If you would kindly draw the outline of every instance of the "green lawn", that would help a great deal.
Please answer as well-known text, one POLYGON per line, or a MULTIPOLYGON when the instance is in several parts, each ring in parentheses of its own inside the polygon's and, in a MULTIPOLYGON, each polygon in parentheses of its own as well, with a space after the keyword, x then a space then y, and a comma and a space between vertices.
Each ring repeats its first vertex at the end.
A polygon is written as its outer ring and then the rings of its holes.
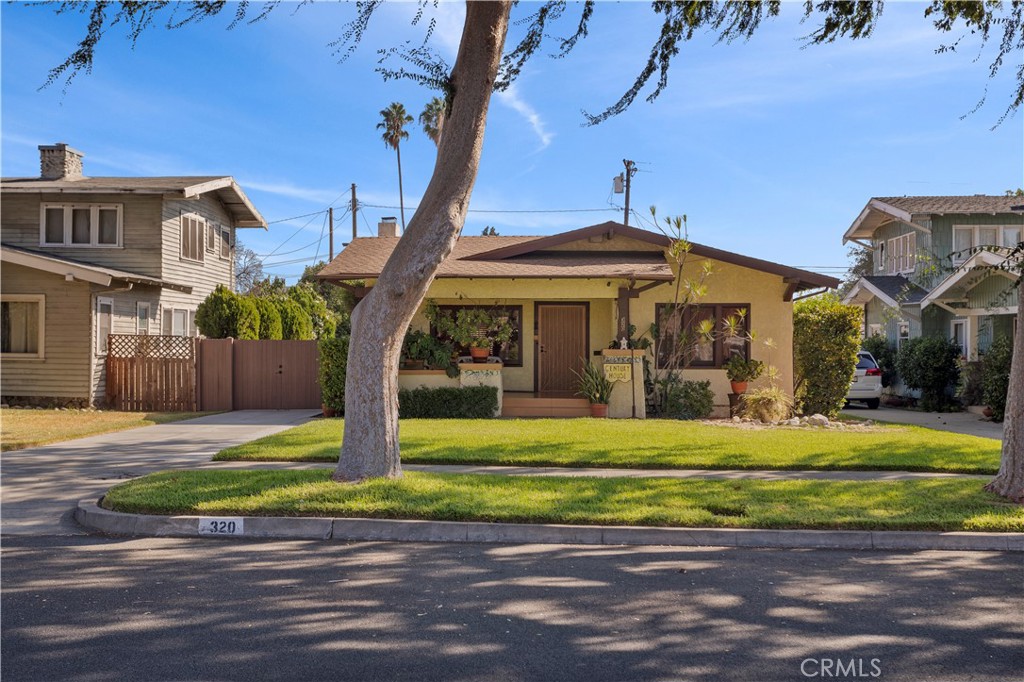
POLYGON ((8 451, 117 431, 193 418, 211 414, 215 412, 182 412, 154 413, 78 410, 68 410, 2 409, 0 413, 0 449, 8 451))
POLYGON ((102 503, 105 508, 131 513, 272 516, 315 516, 583 524, 742 528, 775 528, 976 531, 1024 531, 1024 507, 1002 503, 996 496, 983 492, 978 481, 949 479, 882 482, 632 479, 534 478, 475 475, 409 473, 401 480, 376 479, 354 485, 332 483, 326 470, 297 471, 200 471, 164 472, 128 482, 109 490, 102 503))
MULTIPOLYGON (((534 420, 420 420, 401 420, 400 432, 403 461, 409 463, 558 466, 631 468, 678 468, 812 470, 893 470, 954 472, 988 474, 997 472, 1000 458, 1000 441, 903 425, 880 425, 871 431, 846 431, 793 428, 750 430, 692 422, 657 420, 540 419, 534 420)), ((221 451, 215 460, 337 461, 342 435, 342 419, 314 421, 279 434, 221 451)))

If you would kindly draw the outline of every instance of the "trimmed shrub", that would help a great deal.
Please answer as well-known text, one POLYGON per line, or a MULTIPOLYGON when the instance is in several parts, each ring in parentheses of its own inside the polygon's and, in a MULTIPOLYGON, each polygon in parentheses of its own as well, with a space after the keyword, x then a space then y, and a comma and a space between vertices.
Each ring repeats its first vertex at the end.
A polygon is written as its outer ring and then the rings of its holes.
POLYGON ((712 390, 710 381, 677 381, 664 385, 665 395, 664 400, 665 416, 682 420, 705 419, 711 415, 714 407, 714 394, 712 390))
POLYGON ((1003 421, 1005 414, 1005 410, 1013 352, 1013 346, 1010 337, 1001 336, 997 338, 992 344, 982 362, 983 401, 993 412, 992 419, 999 422, 1003 421))
POLYGON ((492 386, 474 386, 458 388, 451 387, 431 388, 422 387, 409 390, 399 390, 399 418, 492 418, 498 407, 497 388, 492 386))
POLYGON ((196 309, 196 324, 201 334, 209 338, 259 339, 260 318, 259 312, 251 300, 236 294, 222 285, 218 285, 196 309))
POLYGON ((259 318, 260 322, 259 327, 258 338, 262 340, 281 340, 283 337, 282 322, 280 313, 276 304, 271 299, 256 297, 248 297, 256 307, 259 314, 259 318))
POLYGON ((796 376, 797 398, 805 415, 819 413, 834 419, 845 402, 857 361, 857 353, 861 345, 860 332, 863 314, 859 308, 842 304, 836 295, 824 295, 800 301, 794 305, 794 368, 796 376))
POLYGON ((896 367, 896 349, 895 344, 890 343, 887 338, 878 334, 874 334, 862 341, 862 350, 869 352, 876 360, 882 372, 881 383, 884 388, 892 386, 897 382, 899 377, 896 367))
POLYGON ((985 405, 984 390, 984 375, 982 362, 960 360, 960 379, 956 395, 963 406, 985 405))
POLYGON ((338 338, 321 339, 318 345, 319 351, 319 379, 322 395, 322 401, 327 407, 332 408, 340 414, 344 414, 346 373, 349 337, 336 337, 338 338))
POLYGON ((950 396, 959 379, 959 359, 962 351, 957 343, 938 336, 913 338, 904 343, 897 356, 897 368, 907 388, 921 390, 921 407, 927 411, 944 411, 950 409, 952 402, 950 396))
POLYGON ((307 313, 297 302, 290 298, 274 300, 280 314, 282 326, 282 338, 289 340, 312 340, 314 336, 312 321, 307 313))
POLYGON ((318 339, 322 339, 334 337, 337 325, 337 317, 328 307, 327 302, 315 289, 312 285, 306 282, 300 282, 288 290, 288 297, 300 305, 310 318, 314 337, 318 339))

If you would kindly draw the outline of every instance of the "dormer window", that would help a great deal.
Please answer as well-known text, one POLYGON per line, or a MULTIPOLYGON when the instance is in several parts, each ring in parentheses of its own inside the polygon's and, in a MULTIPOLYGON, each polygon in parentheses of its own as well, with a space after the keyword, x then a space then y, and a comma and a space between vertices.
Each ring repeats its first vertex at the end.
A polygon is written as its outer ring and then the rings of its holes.
POLYGON ((85 247, 116 248, 122 246, 123 220, 123 205, 116 204, 42 203, 41 208, 40 237, 40 247, 85 247))

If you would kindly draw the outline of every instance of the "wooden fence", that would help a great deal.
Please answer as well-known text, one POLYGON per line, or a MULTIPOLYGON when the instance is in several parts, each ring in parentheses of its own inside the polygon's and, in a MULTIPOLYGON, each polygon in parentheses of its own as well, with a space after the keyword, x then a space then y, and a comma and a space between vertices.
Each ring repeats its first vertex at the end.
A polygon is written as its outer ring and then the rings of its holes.
POLYGON ((106 402, 115 409, 127 411, 194 411, 198 410, 196 385, 196 347, 198 340, 190 337, 111 334, 109 338, 106 362, 106 402))
POLYGON ((320 407, 321 395, 318 379, 318 350, 316 341, 241 341, 229 339, 200 339, 176 336, 142 336, 113 334, 109 336, 106 364, 106 402, 115 409, 129 411, 223 411, 253 409, 315 409, 320 407))

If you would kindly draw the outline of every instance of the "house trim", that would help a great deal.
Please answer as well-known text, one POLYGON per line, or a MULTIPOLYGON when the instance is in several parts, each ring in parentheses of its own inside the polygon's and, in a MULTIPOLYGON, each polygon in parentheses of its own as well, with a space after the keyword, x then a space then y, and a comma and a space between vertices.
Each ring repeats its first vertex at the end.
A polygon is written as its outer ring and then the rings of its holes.
MULTIPOLYGON (((985 266, 993 269, 986 271, 985 275, 1001 273, 1013 279, 1011 274, 995 268, 1006 259, 989 251, 979 251, 958 266, 956 270, 948 276, 921 300, 922 309, 929 305, 938 303, 946 292, 963 282, 966 277, 982 274, 974 268, 985 266)), ((986 277, 982 277, 966 290, 970 290, 986 277)))
POLYGON ((47 254, 36 253, 3 244, 0 248, 0 260, 62 276, 69 281, 78 280, 108 287, 118 280, 134 284, 150 285, 182 292, 188 294, 192 292, 192 286, 176 284, 139 274, 91 265, 47 254))
POLYGON ((871 199, 848 229, 843 236, 843 244, 856 239, 872 238, 876 231, 881 227, 892 222, 901 222, 924 234, 932 234, 930 229, 914 222, 912 214, 876 199, 871 199))

